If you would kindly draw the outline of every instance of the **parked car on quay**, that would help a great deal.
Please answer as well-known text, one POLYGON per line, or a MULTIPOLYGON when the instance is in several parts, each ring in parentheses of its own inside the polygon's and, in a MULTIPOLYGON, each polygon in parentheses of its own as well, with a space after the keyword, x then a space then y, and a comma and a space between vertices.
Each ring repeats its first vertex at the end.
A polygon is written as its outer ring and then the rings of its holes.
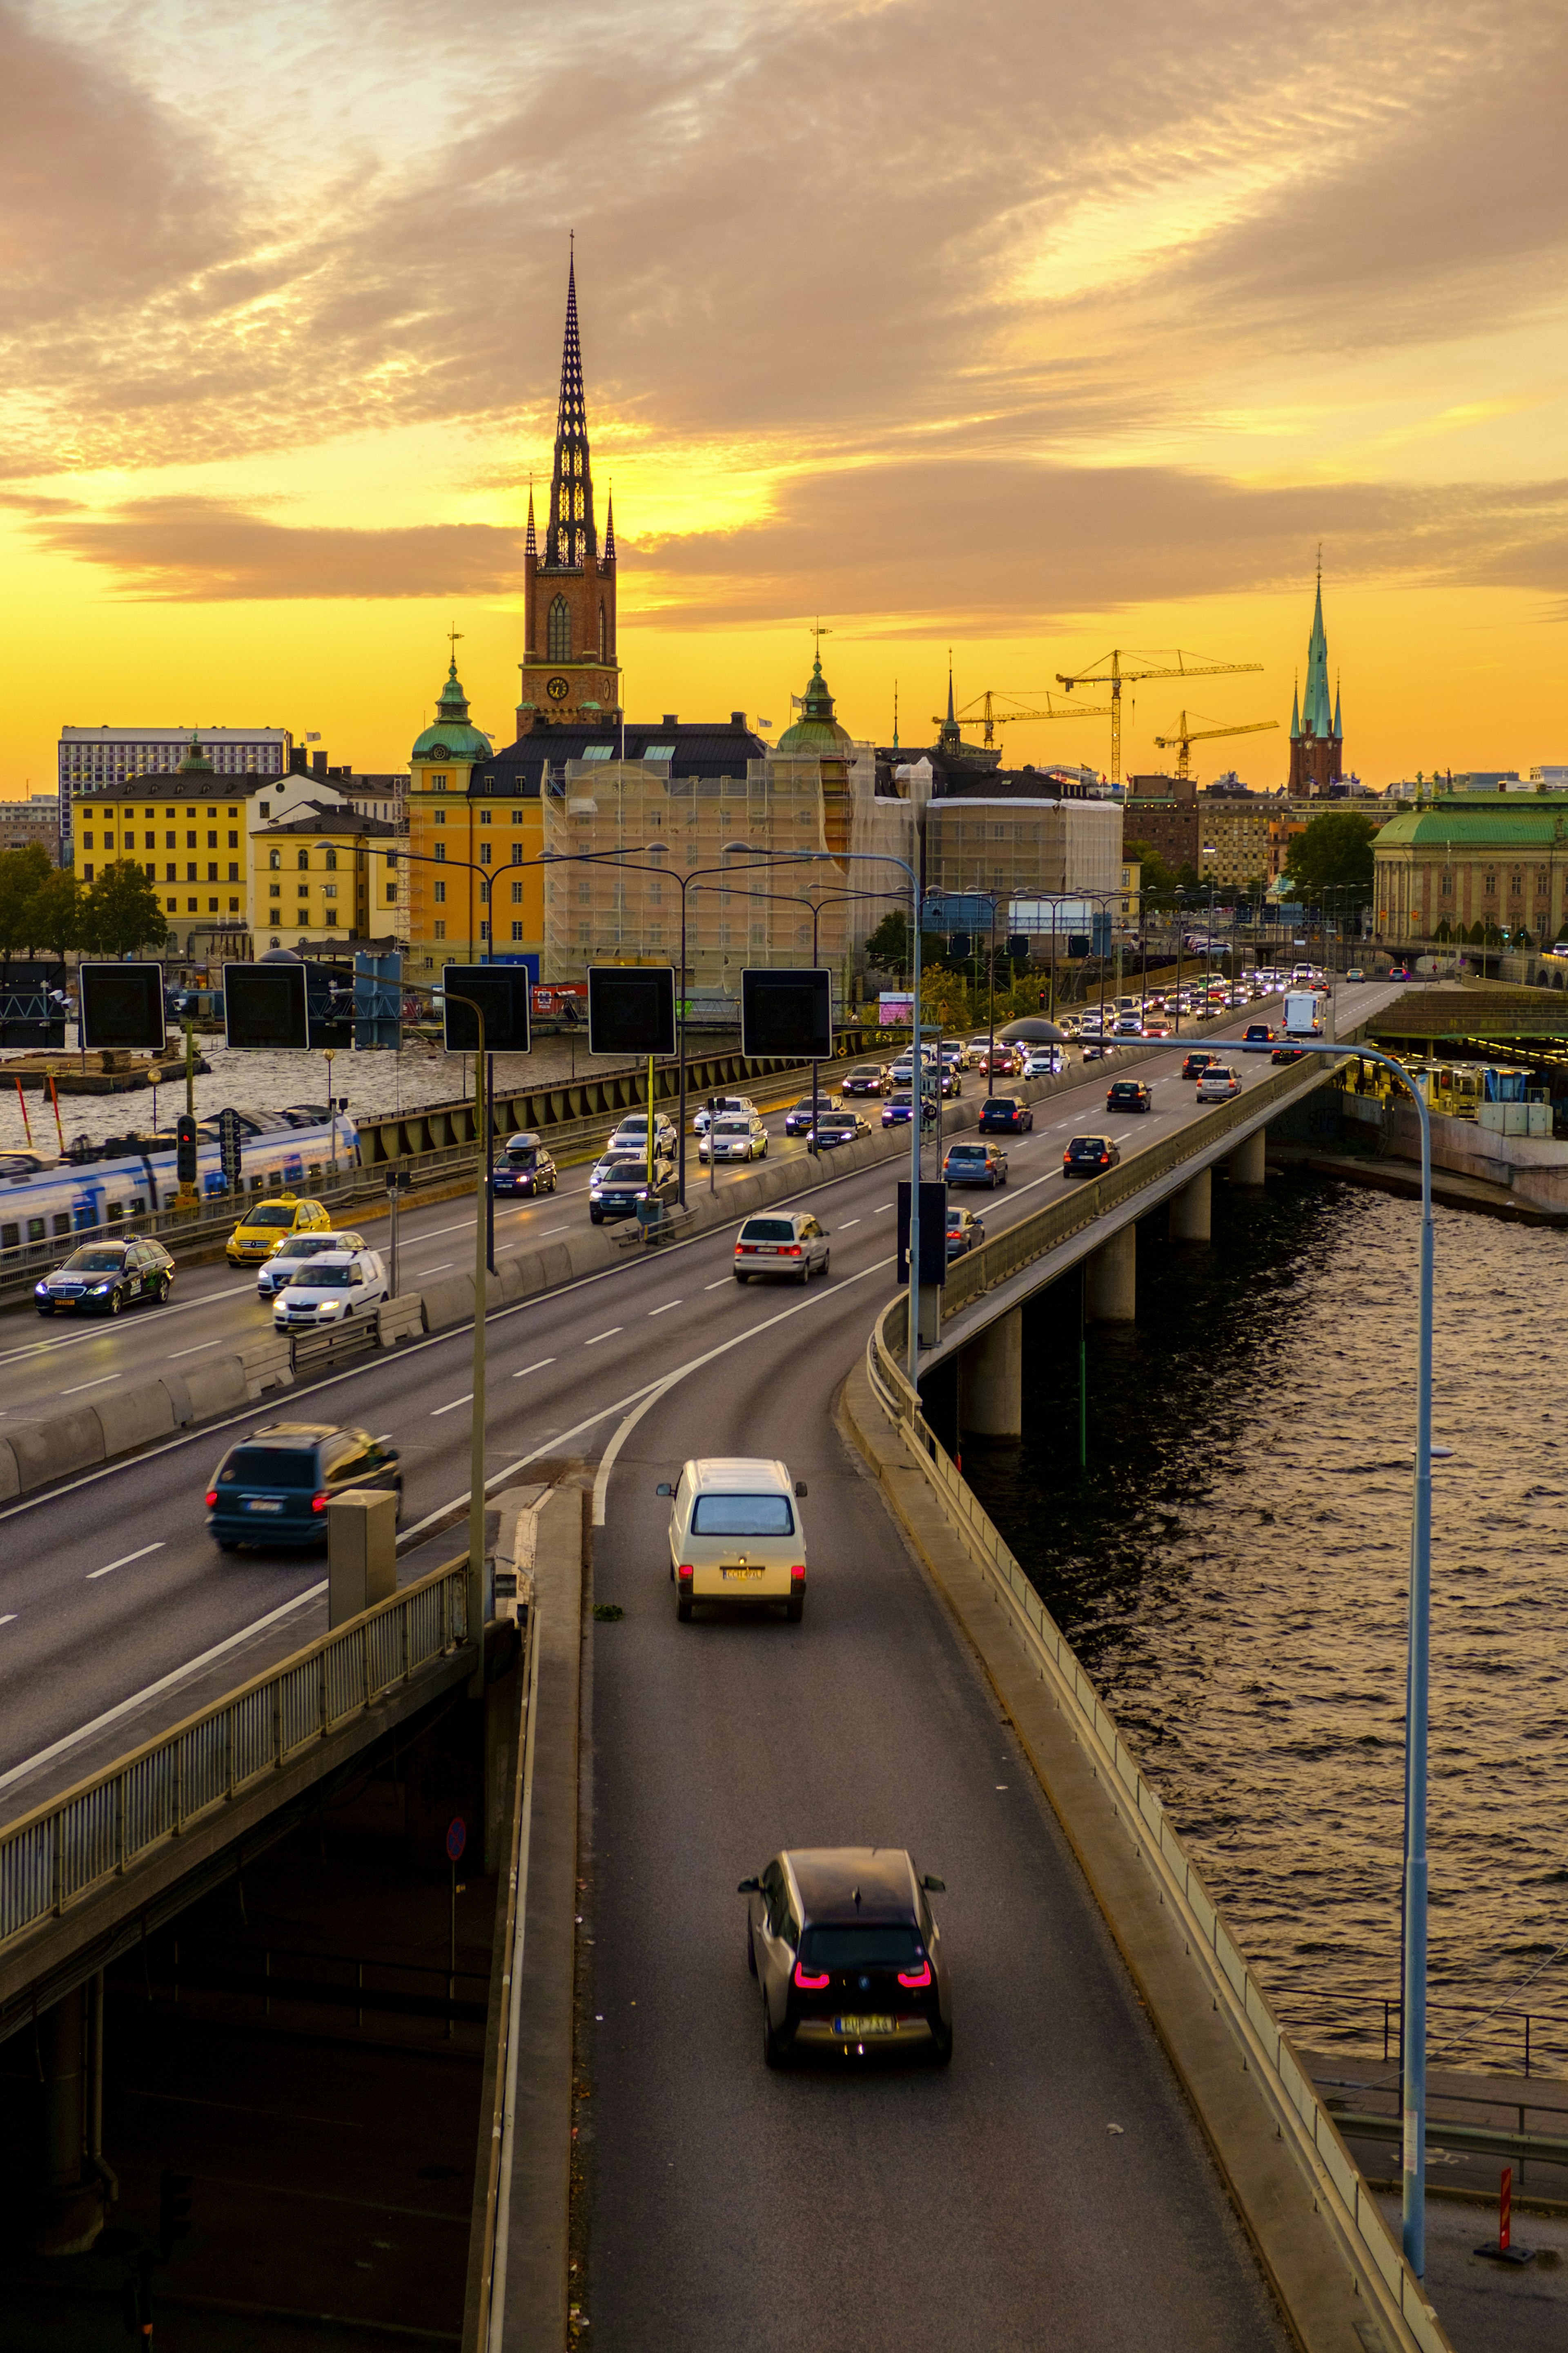
POLYGON ((943 1157, 942 1176, 950 1185, 983 1185, 993 1190, 1007 1182, 1008 1165, 1005 1153, 997 1145, 964 1141, 950 1145, 943 1157))
POLYGON ((743 1224, 735 1242, 733 1270, 737 1281, 743 1282, 754 1277, 790 1279, 806 1284, 814 1272, 829 1273, 830 1253, 828 1232, 808 1210, 784 1210, 749 1219, 743 1224))
POLYGON ((918 1873, 907 1851, 883 1847, 787 1850, 776 1854, 760 1873, 739 1882, 739 1892, 748 1898, 747 1961, 762 1995, 763 2057, 768 2067, 784 2066, 795 2052, 814 2051, 848 2060, 919 2052, 939 2066, 951 2060, 953 2036, 951 1985, 928 1896, 945 1890, 942 1879, 918 1873))
POLYGON ((132 1238, 81 1245, 35 1285, 35 1303, 39 1315, 70 1313, 119 1315, 124 1308, 142 1303, 161 1305, 167 1300, 175 1277, 174 1261, 162 1244, 150 1239, 132 1238))
POLYGON ((705 1458, 686 1461, 677 1481, 659 1483, 657 1493, 670 1500, 668 1535, 670 1580, 677 1585, 679 1620, 690 1620, 694 1601, 706 1600, 769 1605, 783 1600, 790 1621, 802 1620, 806 1588, 806 1550, 797 1504, 807 1495, 805 1482, 794 1481, 783 1461, 737 1458, 705 1458))
POLYGON ((206 1526, 221 1550, 230 1551, 246 1543, 291 1548, 326 1544, 329 1505, 334 1495, 349 1490, 392 1490, 401 1514, 403 1485, 397 1446, 356 1428, 289 1421, 262 1426, 237 1442, 224 1455, 205 1492, 206 1526))

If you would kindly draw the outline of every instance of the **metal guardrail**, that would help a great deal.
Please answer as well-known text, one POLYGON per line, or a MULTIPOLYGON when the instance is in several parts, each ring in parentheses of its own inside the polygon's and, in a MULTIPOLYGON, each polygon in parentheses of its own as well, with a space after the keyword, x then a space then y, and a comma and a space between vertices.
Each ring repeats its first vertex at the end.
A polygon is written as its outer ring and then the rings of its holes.
POLYGON ((867 1366, 873 1389, 976 1565, 988 1575, 1017 1632, 1074 1723, 1075 1732, 1127 1830, 1180 1920, 1188 1945, 1293 2151, 1369 2300, 1398 2331, 1397 2343, 1423 2353, 1453 2353, 1448 2339, 1405 2263, 1371 2191, 1342 2145, 1331 2115, 1299 2062, 1255 1976, 1222 1921, 1174 1827, 1088 1675, 1027 1577, 928 1424, 899 1363, 894 1328, 905 1311, 901 1300, 882 1311, 867 1343, 867 1366))
MULTIPOLYGON (((1527 2081, 1544 2054, 1548 2062, 1568 2060, 1568 2017, 1561 2011, 1524 2010, 1488 2002, 1456 2002, 1437 1997, 1426 2002, 1427 2015, 1470 2016, 1514 2040, 1527 2081), (1555 2040, 1549 2039, 1542 2030, 1550 2030, 1555 2040)), ((1312 2013, 1312 2022, 1302 2026, 1302 2033, 1311 2033, 1332 2019, 1335 2031, 1341 2031, 1346 2011, 1358 2017, 1380 2009, 1383 2062, 1396 2064, 1402 2056, 1403 1998, 1325 1987, 1308 1995, 1293 1989, 1289 2000, 1298 2019, 1312 2013)), ((1492 2051, 1485 2063, 1503 2064, 1512 2054, 1492 2051)), ((1460 2041, 1460 2031, 1447 2036, 1445 2046, 1451 2053, 1460 2041)), ((1473 2044, 1466 2053, 1468 2064, 1478 2063, 1473 2044)))
POLYGON ((467 1639, 467 1558, 443 1567, 0 1831, 0 1950, 47 1917, 58 1915, 276 1770, 467 1639))

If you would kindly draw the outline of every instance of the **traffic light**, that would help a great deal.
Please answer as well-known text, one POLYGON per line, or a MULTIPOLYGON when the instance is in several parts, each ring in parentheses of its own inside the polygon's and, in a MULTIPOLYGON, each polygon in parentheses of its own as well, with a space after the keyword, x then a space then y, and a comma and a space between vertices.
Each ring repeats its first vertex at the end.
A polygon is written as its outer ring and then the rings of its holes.
POLYGON ((526 965, 490 965, 475 966, 447 965, 443 969, 445 1050, 448 1052, 472 1052, 479 1047, 479 1025, 468 1004, 457 999, 471 999, 482 1008, 485 1043, 486 1053, 528 1053, 531 1050, 530 1022, 531 977, 526 965))
POLYGON ((198 1175, 198 1131, 196 1120, 190 1113, 179 1114, 176 1123, 176 1177, 182 1187, 196 1185, 198 1175))
POLYGON ((671 1055, 677 1050, 674 966, 590 965, 588 969, 589 1053, 595 1055, 671 1055))
POLYGON ((165 2168, 160 2174, 159 2197, 159 2250, 165 2263, 170 2260, 174 2243, 190 2235, 193 2177, 165 2168))
POLYGON ((742 969, 742 1051, 748 1057, 785 1056, 805 1060, 828 1060, 832 1056, 831 975, 826 967, 742 969))
POLYGON ((1049 990, 1042 988, 1037 991, 1037 1005, 1043 1010, 1047 1008, 1049 998, 1049 990))

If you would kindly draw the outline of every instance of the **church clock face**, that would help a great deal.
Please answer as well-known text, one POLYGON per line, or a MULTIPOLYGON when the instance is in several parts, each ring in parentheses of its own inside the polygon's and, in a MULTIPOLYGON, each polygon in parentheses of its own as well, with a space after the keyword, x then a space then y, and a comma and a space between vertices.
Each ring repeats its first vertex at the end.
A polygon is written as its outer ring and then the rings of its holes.
POLYGON ((559 702, 566 699, 570 691, 570 682, 567 677, 557 675, 550 678, 546 684, 546 693, 552 702, 559 702))

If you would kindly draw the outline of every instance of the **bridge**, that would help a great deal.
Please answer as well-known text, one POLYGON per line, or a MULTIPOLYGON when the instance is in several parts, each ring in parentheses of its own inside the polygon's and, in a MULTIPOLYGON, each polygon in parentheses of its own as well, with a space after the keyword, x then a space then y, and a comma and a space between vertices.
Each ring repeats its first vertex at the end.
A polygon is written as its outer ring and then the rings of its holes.
MULTIPOLYGON (((1215 2017, 1206 1981, 1139 1973, 1109 1846, 1090 1856, 1075 1801, 993 1641, 996 1600, 940 1576, 908 1530, 957 1520, 953 1492, 892 1517, 885 1502, 921 1469, 872 1459, 919 1424, 912 1401, 840 1393, 874 1324, 895 1356, 894 1159, 867 1145, 842 1175, 789 1163, 832 1236, 831 1279, 795 1295, 736 1286, 729 1269, 742 1176, 689 1242, 619 1258, 490 1312, 487 1487, 497 1496, 581 1463, 600 1505, 583 1598, 609 1615, 579 1648, 574 1588, 541 1581, 531 1637, 531 1739, 493 1743, 494 1783, 528 1786, 538 1881, 521 1852, 511 1876, 526 1943, 496 1946, 490 2025, 499 2033, 507 1970, 536 2004, 515 2022, 512 2086, 487 2078, 480 2242, 468 2274, 470 2343, 563 2346, 574 2304, 611 2347, 952 2344, 1066 2343, 1354 2347, 1370 2303, 1390 2345, 1442 2345, 1388 2247, 1362 2233, 1332 2133, 1276 2173, 1284 2116, 1243 2096, 1234 2040, 1194 2075, 1160 2000, 1215 2017), (942 1923, 958 1984, 958 2050, 947 2073, 847 2082, 763 2070, 735 1883, 782 1844, 906 1844, 949 1884, 942 1923), (811 1589, 804 1625, 675 1620, 657 1483, 694 1451, 779 1452, 810 1488, 811 1589), (1325 2168, 1352 2216, 1336 2237, 1313 2213, 1325 2168), (508 2116, 545 2128, 507 2141, 508 2116)), ((411 1502, 397 1608, 426 1613, 408 1662, 389 1632, 328 1629, 319 1567, 213 1554, 201 1529, 200 1488, 229 1436, 263 1418, 249 1401, 9 1506, 0 1668, 0 1968, 14 2034, 129 1931, 143 1889, 162 1905, 260 1830, 268 1778, 289 1802, 365 1743, 467 1683, 475 1657, 444 1548, 466 1503, 469 1333, 459 1325, 292 1388, 288 1411, 356 1421, 401 1445, 411 1502), (122 1845, 138 1774, 162 1791, 144 1846, 122 1845), (299 1737, 266 1744, 286 1684, 299 1737)), ((1059 1175, 1063 1134, 1105 1125, 1102 1071, 1040 1083, 1006 1191, 985 1202, 986 1245, 955 1268, 931 1358, 987 1348, 1026 1293, 1100 1252, 1105 1308, 1128 1305, 1115 1255, 1136 1217, 1173 1199, 1190 1219, 1217 1162, 1247 1175, 1265 1124, 1321 1081, 1320 1068, 1245 1058, 1239 1102, 1200 1110, 1165 1055, 1120 1170, 1079 1187, 1059 1175)), ((61 1391, 148 1378, 156 1361, 230 1346, 252 1293, 215 1272, 179 1325, 62 1338, 0 1366, 0 1431, 65 1372, 61 1391)), ((439 1275, 440 1227, 465 1224, 451 1203, 409 1221, 414 1280, 439 1275)), ((528 1237, 572 1214, 572 1188, 519 1219, 528 1237)), ((1241 2014, 1265 2048, 1268 2024, 1242 1966, 1241 2014)), ((1377 1013, 1387 993, 1366 989, 1344 1018, 1377 1013)), ((983 1368, 969 1383, 981 1400, 1006 1386, 983 1368)))

